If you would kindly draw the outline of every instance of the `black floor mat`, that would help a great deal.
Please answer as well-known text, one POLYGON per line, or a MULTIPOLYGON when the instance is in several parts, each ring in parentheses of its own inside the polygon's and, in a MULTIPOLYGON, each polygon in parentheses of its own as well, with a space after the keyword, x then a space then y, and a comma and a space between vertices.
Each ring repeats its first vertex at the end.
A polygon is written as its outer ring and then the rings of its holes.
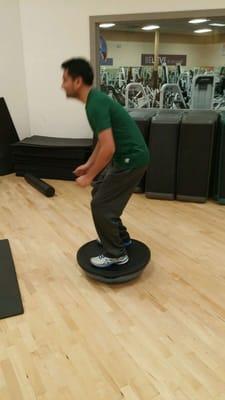
POLYGON ((19 288, 16 273, 9 242, 8 240, 0 240, 0 319, 17 315, 25 313, 24 311, 19 288))

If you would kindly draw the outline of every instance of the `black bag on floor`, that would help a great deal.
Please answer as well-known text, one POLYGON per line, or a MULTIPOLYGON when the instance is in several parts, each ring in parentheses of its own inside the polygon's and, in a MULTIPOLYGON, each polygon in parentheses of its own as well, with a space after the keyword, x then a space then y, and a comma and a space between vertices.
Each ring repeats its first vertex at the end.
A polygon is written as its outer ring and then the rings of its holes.
POLYGON ((160 199, 166 199, 170 200, 175 198, 176 180, 177 156, 180 125, 182 114, 181 110, 160 110, 158 114, 152 118, 149 141, 150 159, 149 167, 146 174, 145 189, 146 197, 160 199))
MULTIPOLYGON (((152 117, 158 112, 158 109, 152 109, 139 109, 133 110, 129 112, 130 115, 134 120, 142 133, 146 143, 148 146, 149 140, 150 129, 152 117)), ((142 193, 144 192, 145 182, 145 174, 135 189, 136 194, 137 193, 142 193)))
POLYGON ((225 111, 221 111, 219 117, 216 141, 214 148, 214 167, 212 177, 212 195, 215 200, 220 204, 225 204, 225 111))
POLYGON ((215 130, 217 124, 218 114, 214 111, 208 110, 202 111, 198 110, 190 110, 184 113, 181 124, 178 156, 177 179, 177 193, 176 198, 179 200, 202 202, 207 201, 209 190, 209 185, 211 169, 212 156, 215 130))

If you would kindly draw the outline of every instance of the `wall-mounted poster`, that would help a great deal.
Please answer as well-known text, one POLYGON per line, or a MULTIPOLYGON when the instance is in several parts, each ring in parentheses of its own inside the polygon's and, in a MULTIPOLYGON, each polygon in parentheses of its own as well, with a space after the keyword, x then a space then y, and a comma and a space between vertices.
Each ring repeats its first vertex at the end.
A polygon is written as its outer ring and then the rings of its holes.
MULTIPOLYGON (((175 65, 179 63, 180 64, 184 66, 188 65, 187 64, 187 55, 178 55, 164 54, 160 54, 159 57, 159 63, 160 65, 164 63, 165 63, 169 66, 175 65)), ((142 54, 141 57, 141 65, 144 66, 150 65, 154 65, 154 54, 142 54)))

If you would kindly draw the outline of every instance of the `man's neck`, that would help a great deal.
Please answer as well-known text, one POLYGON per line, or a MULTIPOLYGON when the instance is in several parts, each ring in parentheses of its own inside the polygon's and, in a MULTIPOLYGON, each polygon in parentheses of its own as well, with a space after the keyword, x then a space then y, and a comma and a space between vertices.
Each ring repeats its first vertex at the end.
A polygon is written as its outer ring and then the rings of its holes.
POLYGON ((79 100, 85 104, 86 104, 88 96, 92 88, 92 86, 84 86, 81 91, 79 95, 79 100))

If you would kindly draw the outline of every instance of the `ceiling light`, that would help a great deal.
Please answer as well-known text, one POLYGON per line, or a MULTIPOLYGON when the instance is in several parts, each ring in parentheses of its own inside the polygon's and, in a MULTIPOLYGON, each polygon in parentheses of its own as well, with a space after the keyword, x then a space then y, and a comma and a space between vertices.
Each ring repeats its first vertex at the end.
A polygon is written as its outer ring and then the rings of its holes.
POLYGON ((115 26, 115 23, 103 23, 98 26, 101 28, 110 28, 115 26))
POLYGON ((208 25, 216 27, 224 27, 225 25, 225 24, 221 23, 211 23, 208 25))
POLYGON ((192 24, 199 24, 209 21, 208 19, 202 19, 204 18, 200 19, 193 19, 189 21, 188 22, 192 24))
POLYGON ((142 27, 142 30, 151 31, 151 30, 155 30, 160 28, 160 26, 156 25, 150 25, 142 27))
POLYGON ((193 31, 196 33, 201 33, 199 34, 203 33, 212 32, 212 29, 200 29, 193 31))

